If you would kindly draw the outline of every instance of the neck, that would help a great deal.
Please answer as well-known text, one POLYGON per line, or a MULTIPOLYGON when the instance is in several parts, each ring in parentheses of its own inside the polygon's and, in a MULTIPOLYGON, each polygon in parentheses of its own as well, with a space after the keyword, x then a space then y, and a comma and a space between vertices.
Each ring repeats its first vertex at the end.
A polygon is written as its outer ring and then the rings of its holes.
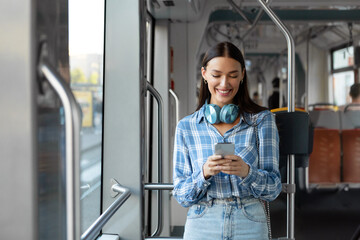
POLYGON ((352 103, 360 104, 360 97, 356 97, 358 98, 352 99, 352 103))

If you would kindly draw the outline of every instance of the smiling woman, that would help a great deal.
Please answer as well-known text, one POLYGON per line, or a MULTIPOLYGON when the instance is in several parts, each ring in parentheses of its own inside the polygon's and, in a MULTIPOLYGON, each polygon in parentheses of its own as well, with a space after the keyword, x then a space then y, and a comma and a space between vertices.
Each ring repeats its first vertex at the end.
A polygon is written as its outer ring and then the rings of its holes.
POLYGON ((201 69, 203 78, 201 85, 199 106, 196 112, 184 118, 178 123, 175 135, 174 160, 174 197, 183 207, 190 207, 185 226, 184 239, 204 239, 205 235, 211 234, 213 239, 229 238, 234 239, 268 239, 269 228, 262 200, 272 201, 280 194, 281 187, 278 158, 278 147, 279 139, 274 117, 266 108, 257 105, 250 99, 247 87, 247 76, 243 57, 239 49, 230 42, 222 42, 209 49, 204 56, 201 69), (234 154, 222 156, 214 154, 214 147, 215 143, 234 143, 235 147, 234 154))

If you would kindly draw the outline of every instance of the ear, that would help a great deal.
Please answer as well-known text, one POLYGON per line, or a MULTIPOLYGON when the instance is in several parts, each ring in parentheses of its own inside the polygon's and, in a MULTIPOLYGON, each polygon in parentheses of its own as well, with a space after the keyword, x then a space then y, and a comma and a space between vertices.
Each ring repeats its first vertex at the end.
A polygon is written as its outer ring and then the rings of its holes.
POLYGON ((206 79, 205 74, 206 76, 206 70, 203 66, 201 69, 201 72, 203 79, 206 79))

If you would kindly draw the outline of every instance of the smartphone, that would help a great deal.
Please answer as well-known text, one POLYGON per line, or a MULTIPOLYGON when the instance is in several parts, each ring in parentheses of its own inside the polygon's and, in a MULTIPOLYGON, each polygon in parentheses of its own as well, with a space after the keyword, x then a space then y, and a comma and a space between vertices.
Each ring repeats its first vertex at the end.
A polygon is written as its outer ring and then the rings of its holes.
POLYGON ((226 155, 234 155, 235 153, 235 147, 234 143, 216 143, 215 146, 215 153, 216 155, 220 155, 224 157, 226 155))

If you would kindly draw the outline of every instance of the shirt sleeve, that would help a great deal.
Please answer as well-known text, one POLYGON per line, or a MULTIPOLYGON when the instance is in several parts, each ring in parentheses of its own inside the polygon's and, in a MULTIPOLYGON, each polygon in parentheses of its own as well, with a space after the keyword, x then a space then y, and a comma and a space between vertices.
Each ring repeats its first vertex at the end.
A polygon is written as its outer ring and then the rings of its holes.
POLYGON ((281 179, 279 169, 279 137, 278 132, 273 114, 269 113, 263 119, 257 126, 259 147, 258 149, 259 153, 259 163, 258 168, 255 166, 250 166, 249 174, 239 183, 246 187, 250 190, 254 197, 262 199, 267 201, 271 201, 275 199, 280 194, 282 187, 281 183, 281 179))
POLYGON ((203 175, 202 168, 200 170, 194 171, 192 166, 188 147, 186 144, 184 131, 181 127, 181 123, 180 121, 176 129, 175 138, 173 160, 174 165, 173 176, 174 186, 173 195, 176 200, 184 207, 188 207, 192 205, 197 203, 205 194, 207 189, 210 184, 209 180, 205 180, 203 175))

